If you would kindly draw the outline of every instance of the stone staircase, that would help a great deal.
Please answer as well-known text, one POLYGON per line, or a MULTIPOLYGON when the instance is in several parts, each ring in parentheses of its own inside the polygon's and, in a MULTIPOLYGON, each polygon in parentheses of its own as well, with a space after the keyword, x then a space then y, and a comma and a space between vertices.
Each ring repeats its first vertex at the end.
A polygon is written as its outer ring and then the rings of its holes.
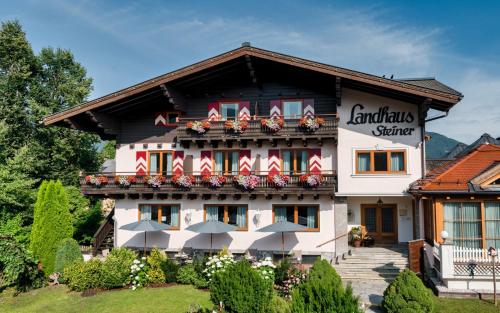
POLYGON ((408 267, 408 253, 406 248, 401 246, 393 246, 379 247, 372 247, 352 248, 350 254, 346 255, 344 259, 340 259, 339 263, 333 266, 341 277, 343 281, 353 281, 380 280, 390 282, 403 270, 408 267))

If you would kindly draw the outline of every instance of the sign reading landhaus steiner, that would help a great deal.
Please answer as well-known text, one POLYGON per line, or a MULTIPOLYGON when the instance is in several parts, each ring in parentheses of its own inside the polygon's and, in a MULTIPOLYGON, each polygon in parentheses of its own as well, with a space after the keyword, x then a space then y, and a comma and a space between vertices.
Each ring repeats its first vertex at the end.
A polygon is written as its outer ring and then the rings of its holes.
POLYGON ((389 106, 380 107, 377 112, 362 112, 366 108, 361 104, 355 104, 351 110, 350 119, 347 123, 349 125, 374 124, 380 124, 371 132, 375 136, 411 136, 415 129, 410 127, 400 127, 397 125, 389 126, 383 124, 395 124, 412 123, 415 119, 414 115, 410 112, 404 112, 390 111, 389 106))

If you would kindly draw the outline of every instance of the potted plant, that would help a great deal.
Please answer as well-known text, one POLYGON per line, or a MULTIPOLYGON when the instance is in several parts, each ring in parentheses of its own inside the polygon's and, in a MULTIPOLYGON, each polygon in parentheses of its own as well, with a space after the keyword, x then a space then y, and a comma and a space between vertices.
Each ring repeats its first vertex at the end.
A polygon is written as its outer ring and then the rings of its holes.
POLYGON ((326 121, 322 118, 318 117, 313 117, 307 116, 309 117, 304 117, 300 119, 299 123, 299 127, 308 132, 314 132, 320 128, 325 122, 326 121))
POLYGON ((260 180, 261 179, 257 176, 253 175, 238 175, 233 177, 233 181, 236 187, 246 191, 251 191, 255 189, 255 188, 258 184, 260 180))
POLYGON ((362 236, 361 227, 358 226, 356 227, 351 228, 350 233, 352 242, 355 248, 356 247, 360 247, 362 242, 362 236))
POLYGON ((136 183, 136 177, 131 175, 129 176, 120 175, 115 177, 115 184, 118 185, 123 188, 127 188, 131 185, 135 183, 136 183))
POLYGON ((261 121, 261 126, 265 129, 271 132, 277 132, 283 128, 284 123, 284 119, 279 117, 275 117, 273 118, 268 118, 270 119, 263 118, 261 121))
POLYGON ((314 188, 320 186, 323 181, 323 176, 319 174, 304 174, 299 177, 299 182, 306 188, 314 188))
POLYGON ((276 174, 269 174, 267 178, 267 182, 271 185, 277 189, 283 188, 284 187, 288 184, 289 180, 289 176, 288 175, 276 174))
POLYGON ((192 122, 188 122, 186 126, 187 126, 188 129, 194 133, 199 135, 203 135, 204 133, 210 129, 211 125, 209 121, 194 121, 192 122))
POLYGON ((206 175, 202 177, 202 179, 203 183, 209 187, 214 189, 222 187, 225 183, 226 181, 226 177, 222 175, 206 175))
POLYGON ((235 120, 227 120, 226 122, 225 120, 224 126, 226 130, 231 131, 235 133, 241 133, 245 131, 248 127, 248 122, 245 120, 239 120, 241 121, 235 120))
POLYGON ((187 190, 191 188, 195 182, 196 181, 194 176, 190 175, 174 175, 172 178, 172 182, 176 187, 187 190))

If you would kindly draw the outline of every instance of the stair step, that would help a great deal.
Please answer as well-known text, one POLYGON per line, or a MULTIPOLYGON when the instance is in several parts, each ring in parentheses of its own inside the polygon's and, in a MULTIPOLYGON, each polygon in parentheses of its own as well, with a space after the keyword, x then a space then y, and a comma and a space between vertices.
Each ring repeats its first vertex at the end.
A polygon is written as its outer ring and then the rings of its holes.
POLYGON ((340 263, 342 264, 335 265, 334 268, 338 270, 358 269, 363 270, 367 269, 368 270, 378 269, 381 270, 403 270, 407 268, 408 266, 404 264, 398 265, 389 265, 371 266, 369 267, 358 264, 344 263, 340 263))

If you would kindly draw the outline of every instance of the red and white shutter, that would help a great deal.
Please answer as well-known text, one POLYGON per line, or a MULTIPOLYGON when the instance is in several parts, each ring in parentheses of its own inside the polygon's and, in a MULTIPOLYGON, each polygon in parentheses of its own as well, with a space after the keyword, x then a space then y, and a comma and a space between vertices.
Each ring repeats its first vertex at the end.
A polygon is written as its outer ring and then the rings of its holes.
POLYGON ((278 149, 271 149, 269 150, 268 151, 268 174, 271 175, 275 175, 280 173, 281 167, 280 153, 278 149))
POLYGON ((184 171, 183 169, 184 163, 184 151, 174 151, 173 158, 173 174, 176 175, 182 175, 184 171))
POLYGON ((147 151, 136 151, 136 175, 145 175, 147 171, 147 151))
POLYGON ((248 101, 243 101, 239 103, 239 120, 243 120, 247 121, 250 120, 250 102, 248 101))
POLYGON ((321 174, 321 149, 309 149, 309 169, 310 173, 315 174, 321 174))
POLYGON ((208 103, 208 120, 211 121, 218 121, 219 119, 219 104, 218 102, 208 103))
POLYGON ((304 99, 303 106, 303 116, 312 117, 314 117, 315 113, 314 106, 314 99, 304 99))
POLYGON ((212 172, 212 151, 201 151, 201 156, 200 171, 202 175, 210 175, 212 172))
POLYGON ((240 174, 245 175, 249 175, 251 172, 251 150, 240 150, 239 155, 239 168, 240 174))
POLYGON ((155 114, 155 126, 166 126, 167 122, 167 113, 165 112, 158 112, 156 113, 155 114))
POLYGON ((272 100, 270 103, 270 117, 273 118, 277 117, 276 118, 281 116, 281 101, 279 100, 272 100))

